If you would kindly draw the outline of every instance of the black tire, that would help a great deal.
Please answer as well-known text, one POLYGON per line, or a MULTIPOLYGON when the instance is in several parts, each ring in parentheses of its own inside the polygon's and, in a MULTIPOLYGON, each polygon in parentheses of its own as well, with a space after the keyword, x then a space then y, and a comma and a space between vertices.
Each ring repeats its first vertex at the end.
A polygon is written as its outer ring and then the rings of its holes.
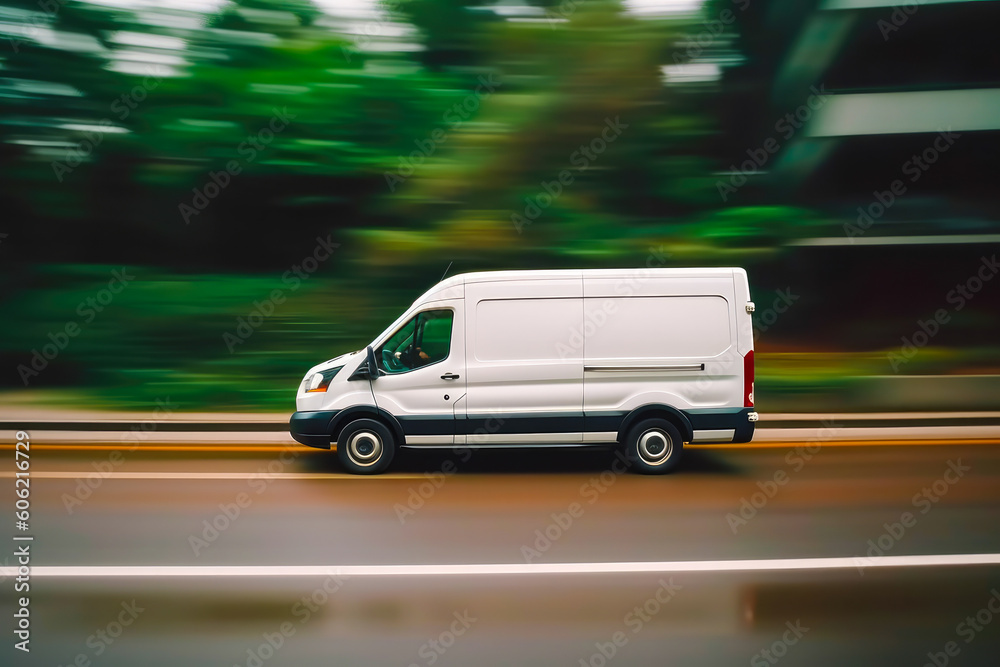
POLYGON ((676 427, 668 421, 658 418, 643 419, 630 429, 625 440, 625 452, 633 471, 644 474, 662 474, 670 471, 677 466, 682 456, 683 448, 682 438, 676 427))
POLYGON ((358 419, 347 424, 342 430, 337 440, 337 455, 342 466, 351 474, 378 474, 385 471, 391 463, 396 452, 397 444, 391 430, 380 422, 373 419, 358 419))

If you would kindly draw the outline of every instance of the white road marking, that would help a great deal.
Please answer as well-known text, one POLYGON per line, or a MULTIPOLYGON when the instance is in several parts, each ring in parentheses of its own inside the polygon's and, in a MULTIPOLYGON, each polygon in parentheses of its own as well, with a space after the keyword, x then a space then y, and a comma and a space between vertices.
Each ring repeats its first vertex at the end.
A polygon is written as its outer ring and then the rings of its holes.
MULTIPOLYGON (((737 560, 553 563, 363 565, 189 566, 38 566, 30 568, 32 577, 215 577, 224 576, 281 577, 350 576, 361 577, 470 575, 588 574, 784 571, 927 567, 941 566, 1000 565, 1000 553, 988 554, 964 554, 889 556, 872 558, 860 557, 737 560)), ((16 576, 18 567, 1 567, 0 572, 3 576, 16 576)))
MULTIPOLYGON (((244 472, 129 472, 123 471, 101 472, 93 470, 78 472, 31 472, 31 479, 85 479, 96 475, 104 479, 174 480, 183 479, 223 480, 268 479, 348 479, 352 480, 379 479, 389 480, 396 479, 427 479, 425 475, 407 474, 394 474, 380 475, 375 478, 369 476, 332 473, 296 473, 244 472)), ((1 472, 0 478, 15 478, 15 472, 1 472)))

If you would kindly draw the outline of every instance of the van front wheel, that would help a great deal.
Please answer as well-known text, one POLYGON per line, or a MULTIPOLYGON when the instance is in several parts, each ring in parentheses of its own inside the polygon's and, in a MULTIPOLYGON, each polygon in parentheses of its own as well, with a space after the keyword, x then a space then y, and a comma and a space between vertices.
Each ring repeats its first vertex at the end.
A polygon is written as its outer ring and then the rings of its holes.
POLYGON ((669 471, 676 467, 682 455, 683 445, 681 435, 674 425, 663 419, 654 418, 641 421, 629 430, 625 444, 626 455, 634 470, 644 474, 661 474, 669 471))
POLYGON ((391 431, 382 423, 372 419, 358 419, 345 426, 337 440, 337 455, 342 466, 349 472, 355 474, 377 474, 386 470, 394 457, 396 444, 391 431))

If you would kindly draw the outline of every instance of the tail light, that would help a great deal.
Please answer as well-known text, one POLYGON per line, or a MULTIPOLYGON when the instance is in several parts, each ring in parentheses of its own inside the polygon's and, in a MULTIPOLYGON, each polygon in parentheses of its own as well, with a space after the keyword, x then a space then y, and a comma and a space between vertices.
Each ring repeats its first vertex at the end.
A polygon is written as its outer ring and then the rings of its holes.
POLYGON ((744 407, 754 407, 754 381, 755 377, 754 360, 754 351, 750 350, 744 357, 744 407))

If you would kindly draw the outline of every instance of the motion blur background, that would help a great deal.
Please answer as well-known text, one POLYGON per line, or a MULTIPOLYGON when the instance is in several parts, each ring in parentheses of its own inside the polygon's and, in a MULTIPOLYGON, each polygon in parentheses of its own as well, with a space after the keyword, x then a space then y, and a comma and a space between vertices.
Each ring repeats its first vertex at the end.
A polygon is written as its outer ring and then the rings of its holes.
POLYGON ((735 265, 747 268, 757 308, 757 404, 762 411, 998 408, 1000 404, 1000 284, 994 259, 1000 235, 995 162, 1000 144, 1000 2, 927 2, 899 7, 877 0, 571 0, 522 4, 468 0, 246 0, 0 0, 0 302, 5 322, 0 343, 0 389, 7 404, 150 409, 161 396, 183 409, 292 411, 295 386, 310 365, 366 344, 443 274, 489 269, 735 265), (108 289, 115 270, 135 277, 108 289))

